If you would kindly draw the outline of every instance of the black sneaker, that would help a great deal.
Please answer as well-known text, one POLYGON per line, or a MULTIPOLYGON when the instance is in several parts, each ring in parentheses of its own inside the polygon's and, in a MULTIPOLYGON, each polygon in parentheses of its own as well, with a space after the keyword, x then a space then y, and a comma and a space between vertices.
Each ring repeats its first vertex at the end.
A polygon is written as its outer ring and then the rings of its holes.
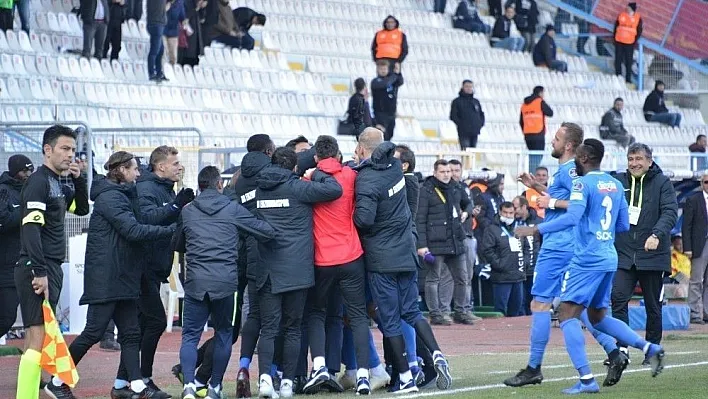
POLYGON ((293 385, 292 389, 294 394, 299 395, 303 394, 303 390, 308 381, 306 376, 298 376, 293 379, 293 385))
POLYGON ((131 387, 125 387, 120 389, 116 389, 115 387, 111 389, 110 398, 113 399, 134 399, 134 397, 135 393, 129 388, 131 387))
POLYGON ((506 379, 503 383, 508 386, 515 387, 519 387, 531 384, 539 384, 543 381, 543 377, 540 366, 536 368, 532 368, 528 366, 524 369, 523 369, 513 377, 506 379))
POLYGON ((313 370, 311 374, 311 378, 303 388, 303 393, 308 394, 314 394, 318 392, 320 388, 326 381, 330 379, 329 373, 326 367, 322 367, 317 370, 313 370))
POLYGON ((169 82, 169 80, 164 74, 160 74, 162 75, 159 75, 157 79, 159 79, 160 82, 169 82))
POLYGON ((171 399, 172 397, 171 395, 163 391, 155 384, 153 380, 149 380, 146 384, 147 388, 141 394, 140 398, 142 399, 143 397, 147 398, 156 399, 171 399), (147 391, 149 391, 149 396, 141 396, 147 391))
POLYGON ((68 385, 64 384, 58 387, 56 386, 50 381, 44 386, 44 391, 50 398, 55 399, 76 399, 68 385))
POLYGON ((624 353, 620 352, 613 360, 609 361, 608 369, 606 377, 603 383, 603 386, 612 386, 617 384, 620 380, 623 372, 627 367, 629 363, 627 356, 624 353))
POLYGON ((99 344, 99 348, 103 350, 112 351, 116 352, 121 350, 121 348, 120 344, 116 342, 117 341, 110 339, 106 339, 108 340, 101 340, 99 344))
MULTIPOLYGON (((338 382, 336 377, 330 373, 329 376, 330 376, 329 380, 325 381, 322 385, 322 390, 331 393, 343 393, 344 389, 342 385, 338 382)), ((303 377, 296 377, 296 381, 299 378, 305 378, 303 377)))
POLYGON ((181 367, 181 364, 176 364, 178 365, 173 366, 171 370, 171 372, 179 381, 181 385, 184 385, 184 378, 181 367))

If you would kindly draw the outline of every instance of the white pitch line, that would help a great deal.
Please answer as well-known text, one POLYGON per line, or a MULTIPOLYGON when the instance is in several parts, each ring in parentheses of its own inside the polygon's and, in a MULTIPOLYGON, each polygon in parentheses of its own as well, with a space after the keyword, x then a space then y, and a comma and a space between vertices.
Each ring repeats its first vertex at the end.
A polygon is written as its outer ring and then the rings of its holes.
MULTIPOLYGON (((485 385, 468 387, 442 391, 438 390, 414 394, 397 396, 397 398, 406 399, 411 399, 425 397, 444 395, 450 395, 467 392, 486 390, 498 388, 510 388, 502 384, 491 384, 485 385)), ((685 368, 708 365, 708 361, 703 361, 699 362, 670 365, 665 366, 664 369, 681 368, 685 368)), ((556 378, 544 380, 545 383, 572 380, 578 380, 577 375, 572 377, 568 377, 556 378)), ((625 371, 622 375, 639 372, 646 372, 649 368, 644 368, 640 369, 634 369, 625 371)))

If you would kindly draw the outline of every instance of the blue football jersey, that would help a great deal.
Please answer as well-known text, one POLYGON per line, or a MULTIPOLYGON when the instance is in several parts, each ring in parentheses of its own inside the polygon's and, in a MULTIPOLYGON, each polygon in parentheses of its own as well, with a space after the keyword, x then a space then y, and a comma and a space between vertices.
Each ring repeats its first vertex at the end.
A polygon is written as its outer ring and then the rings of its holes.
POLYGON ((617 269, 617 255, 614 243, 617 230, 622 231, 628 230, 629 226, 628 205, 625 198, 622 183, 602 171, 591 171, 586 175, 576 180, 570 195, 570 207, 568 212, 583 213, 575 230, 575 251, 572 264, 580 267, 584 270, 599 271, 613 271, 617 269))
MULTIPOLYGON (((559 169, 553 174, 553 182, 548 188, 548 194, 553 198, 559 200, 569 200, 574 180, 578 178, 574 159, 559 165, 559 169)), ((543 236, 543 240, 542 247, 547 250, 566 251, 573 251, 573 246, 571 244, 573 240, 573 227, 561 231, 550 233, 543 236)), ((563 215, 567 211, 564 209, 546 209, 544 223, 549 222, 563 215)))

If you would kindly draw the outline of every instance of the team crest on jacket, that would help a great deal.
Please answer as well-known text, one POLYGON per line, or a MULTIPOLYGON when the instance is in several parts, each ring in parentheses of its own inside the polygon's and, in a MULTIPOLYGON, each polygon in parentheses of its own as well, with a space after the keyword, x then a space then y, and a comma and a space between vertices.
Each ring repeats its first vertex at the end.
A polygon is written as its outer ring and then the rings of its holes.
POLYGON ((577 172, 575 167, 574 167, 570 169, 569 170, 569 176, 574 179, 578 177, 577 172))

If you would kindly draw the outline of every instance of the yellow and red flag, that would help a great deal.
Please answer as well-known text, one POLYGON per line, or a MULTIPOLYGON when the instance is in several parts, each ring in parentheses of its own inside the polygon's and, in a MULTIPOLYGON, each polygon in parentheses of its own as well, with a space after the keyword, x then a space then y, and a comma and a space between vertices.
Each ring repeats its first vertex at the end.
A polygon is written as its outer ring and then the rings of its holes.
POLYGON ((74 388, 79 379, 78 372, 69 351, 49 302, 46 299, 43 303, 43 312, 45 333, 41 356, 40 364, 43 369, 52 375, 56 376, 69 386, 74 388))

